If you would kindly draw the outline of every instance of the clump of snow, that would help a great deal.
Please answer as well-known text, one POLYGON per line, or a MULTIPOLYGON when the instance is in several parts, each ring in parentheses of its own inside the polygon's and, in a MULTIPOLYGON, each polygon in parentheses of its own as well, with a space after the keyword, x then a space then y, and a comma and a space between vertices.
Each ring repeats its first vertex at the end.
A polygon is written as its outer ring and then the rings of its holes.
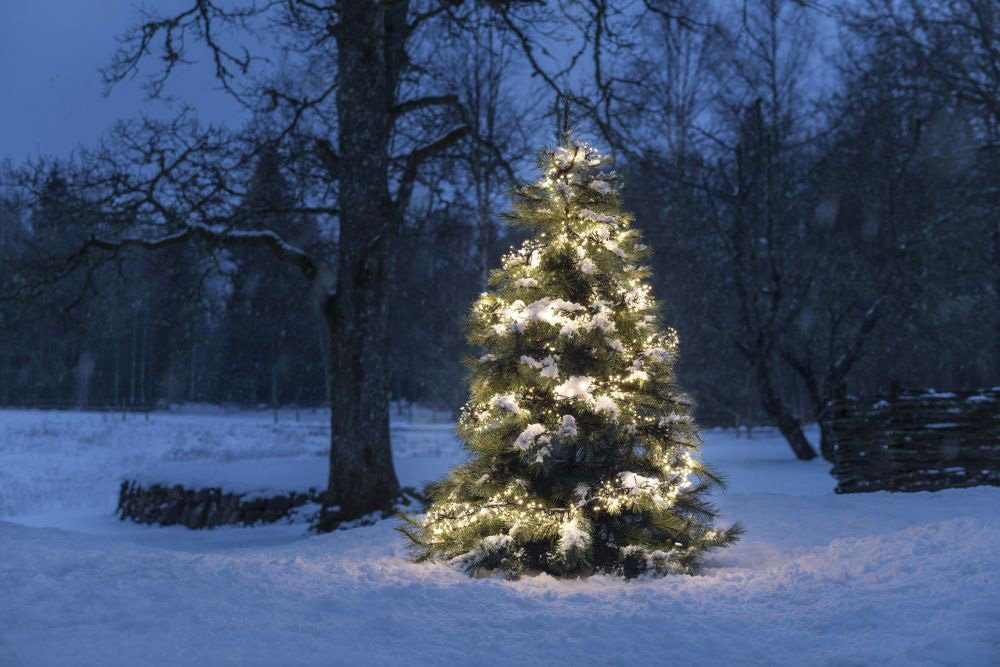
POLYGON ((513 447, 523 453, 538 447, 535 458, 536 463, 543 463, 551 453, 551 436, 547 434, 545 427, 541 424, 536 423, 528 426, 516 439, 513 447))
POLYGON ((937 392, 934 388, 930 388, 924 395, 925 397, 942 398, 955 398, 956 394, 952 392, 937 392))
POLYGON ((574 517, 563 522, 560 526, 559 538, 557 546, 560 553, 565 556, 572 552, 586 550, 589 546, 591 542, 591 537, 589 533, 581 527, 574 517))
POLYGON ((564 147, 560 146, 555 149, 553 155, 553 159, 556 164, 567 165, 584 159, 584 151, 578 148, 572 151, 564 147))
POLYGON ((554 378, 558 377, 558 367, 555 356, 550 355, 539 361, 527 355, 522 355, 520 359, 520 363, 536 369, 540 370, 540 376, 547 378, 554 378))
POLYGON ((618 243, 612 240, 604 240, 604 247, 622 259, 627 259, 627 255, 623 249, 618 245, 618 243))
POLYGON ((592 398, 590 390, 594 380, 588 376, 572 376, 554 389, 556 396, 568 399, 577 398, 588 400, 592 398))
POLYGON ((595 191, 602 194, 609 194, 614 190, 609 183, 603 180, 594 180, 589 183, 589 187, 595 191))
POLYGON ((482 543, 483 547, 488 551, 495 551, 509 547, 512 542, 512 538, 508 535, 494 535, 483 538, 482 543))
POLYGON ((693 420, 687 415, 683 415, 673 412, 667 415, 661 415, 658 421, 658 426, 661 427, 676 423, 687 423, 693 420))
POLYGON ((606 333, 611 333, 616 331, 616 326, 611 317, 612 312, 608 306, 603 303, 595 304, 596 308, 587 327, 590 330, 598 329, 606 333))
POLYGON ((580 326, 579 322, 572 321, 568 321, 562 325, 559 332, 560 336, 571 336, 579 330, 580 326))
POLYGON ((617 476, 625 490, 634 495, 643 492, 651 492, 659 490, 661 482, 655 478, 643 476, 629 471, 619 472, 617 476))
POLYGON ((538 369, 542 368, 542 365, 539 361, 528 355, 522 355, 520 358, 519 363, 538 369))
POLYGON ((540 373, 540 376, 548 378, 554 378, 558 377, 558 366, 555 359, 551 354, 541 360, 542 369, 540 373))
POLYGON ((649 376, 647 372, 643 370, 636 369, 631 371, 629 375, 627 376, 627 380, 634 382, 644 382, 648 380, 649 376))
POLYGON ((504 323, 507 323, 511 331, 523 332, 527 324, 533 322, 543 322, 555 325, 561 325, 571 321, 563 314, 585 310, 584 306, 556 298, 545 297, 526 305, 522 299, 515 300, 504 309, 501 315, 503 321, 494 327, 504 327, 504 323))
POLYGON ((620 410, 617 404, 608 396, 597 396, 592 398, 591 404, 597 412, 602 412, 609 413, 615 416, 620 415, 620 410))
POLYGON ((583 220, 591 222, 611 224, 616 222, 615 216, 607 214, 599 214, 587 208, 581 208, 578 213, 578 216, 583 220))
POLYGON ((522 431, 515 441, 515 448, 522 451, 526 451, 532 448, 535 444, 537 438, 546 432, 544 425, 536 423, 530 425, 522 431))
POLYGON ((562 416, 559 432, 559 436, 570 438, 578 436, 578 429, 575 417, 572 415, 567 414, 562 416))
POLYGON ((620 408, 609 396, 596 396, 592 393, 593 379, 588 376, 572 376, 554 389, 554 393, 558 399, 570 400, 575 399, 580 400, 597 412, 604 412, 609 413, 617 417, 620 413, 620 408))
POLYGON ((520 409, 515 396, 512 394, 496 396, 493 400, 494 406, 512 413, 518 413, 520 409))

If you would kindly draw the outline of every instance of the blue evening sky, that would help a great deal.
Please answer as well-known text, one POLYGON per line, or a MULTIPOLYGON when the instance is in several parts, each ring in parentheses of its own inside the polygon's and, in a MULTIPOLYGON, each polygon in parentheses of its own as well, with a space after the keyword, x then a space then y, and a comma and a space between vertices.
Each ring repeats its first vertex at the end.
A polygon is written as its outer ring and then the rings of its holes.
MULTIPOLYGON (((140 79, 120 84, 105 98, 99 68, 108 63, 115 49, 117 37, 138 19, 137 3, 126 0, 0 0, 0 158, 9 157, 16 162, 40 155, 64 156, 78 145, 92 145, 117 119, 141 113, 163 114, 168 111, 164 103, 146 103, 140 79)), ((185 68, 170 89, 178 97, 198 107, 199 117, 207 122, 230 122, 239 120, 240 112, 235 104, 218 91, 209 66, 185 68)), ((159 0, 155 5, 165 10, 179 2, 175 0, 159 0)))

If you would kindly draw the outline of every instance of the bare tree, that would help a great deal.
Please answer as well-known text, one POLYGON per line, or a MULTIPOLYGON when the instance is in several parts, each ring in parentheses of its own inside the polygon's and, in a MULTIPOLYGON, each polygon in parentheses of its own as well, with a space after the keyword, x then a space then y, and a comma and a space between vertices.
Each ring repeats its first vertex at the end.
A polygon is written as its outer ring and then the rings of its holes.
MULTIPOLYGON (((324 2, 285 0, 238 6, 207 0, 194 0, 174 13, 148 12, 124 37, 104 76, 109 86, 153 69, 146 82, 150 96, 166 96, 173 73, 205 53, 221 87, 255 116, 254 132, 236 136, 216 128, 199 128, 186 113, 169 123, 144 122, 122 125, 113 141, 91 155, 79 178, 109 222, 88 239, 50 279, 85 271, 139 249, 148 251, 190 245, 213 248, 259 248, 298 271, 304 280, 303 294, 316 298, 330 333, 332 428, 329 486, 320 528, 325 530, 341 520, 390 507, 400 491, 391 456, 388 419, 388 340, 393 271, 401 227, 430 164, 470 138, 499 157, 488 121, 470 114, 449 81, 434 75, 435 41, 443 32, 468 30, 483 16, 492 16, 498 31, 513 35, 523 54, 537 54, 537 40, 548 39, 562 14, 532 1, 496 2, 485 7, 432 0, 324 2), (272 230, 254 227, 237 205, 246 194, 240 185, 263 145, 282 146, 299 172, 294 179, 309 186, 292 210, 256 213, 311 213, 335 220, 338 232, 335 259, 298 246, 272 230), (271 61, 280 52, 280 67, 271 61)), ((496 163, 483 168, 495 173, 496 163)))
POLYGON ((517 53, 509 34, 497 22, 491 12, 481 10, 476 17, 475 27, 451 37, 454 43, 448 54, 438 62, 441 78, 450 82, 463 117, 471 128, 470 139, 449 166, 453 183, 462 183, 471 197, 476 239, 476 265, 481 290, 486 289, 490 269, 497 254, 499 211, 503 209, 508 188, 517 181, 516 166, 532 153, 526 120, 539 115, 530 97, 517 95, 517 53))
POLYGON ((936 108, 924 118, 921 140, 925 153, 934 153, 939 175, 944 168, 968 181, 949 202, 953 216, 961 209, 971 221, 986 219, 965 255, 978 261, 963 261, 958 268, 978 271, 980 266, 989 266, 992 302, 985 324, 993 340, 985 366, 995 365, 1000 356, 1000 308, 995 307, 1000 295, 1000 226, 994 213, 1000 205, 1000 185, 995 177, 1000 163, 1000 6, 992 0, 869 0, 844 7, 839 16, 852 35, 859 37, 874 56, 892 61, 896 67, 891 85, 899 101, 931 97, 936 108))
POLYGON ((393 258, 400 227, 424 164, 466 137, 470 128, 450 109, 451 95, 415 85, 413 54, 436 21, 459 18, 451 4, 395 2, 273 2, 236 8, 206 0, 193 0, 188 7, 172 15, 149 14, 123 38, 121 47, 105 74, 110 86, 136 74, 145 59, 160 58, 163 65, 149 81, 150 95, 163 95, 172 72, 188 60, 195 45, 207 50, 220 85, 255 114, 271 119, 270 142, 292 141, 309 149, 324 186, 319 205, 300 208, 337 217, 339 233, 335 262, 313 255, 269 230, 232 224, 240 194, 230 175, 246 171, 262 141, 238 141, 216 129, 202 130, 183 118, 171 124, 124 127, 118 139, 135 157, 126 169, 118 168, 110 149, 96 158, 104 166, 101 205, 121 222, 118 233, 92 237, 71 257, 72 269, 133 248, 153 250, 195 243, 220 248, 260 247, 299 271, 310 294, 318 299, 329 328, 333 377, 331 462, 327 503, 320 528, 328 528, 339 520, 390 507, 399 489, 392 462, 388 428, 387 341, 393 258), (304 70, 295 81, 268 72, 265 60, 238 44, 240 40, 253 44, 273 34, 304 70))
POLYGON ((704 192, 708 200, 710 218, 717 231, 717 238, 725 243, 724 254, 736 300, 737 326, 730 338, 749 363, 763 407, 770 420, 776 424, 798 458, 808 460, 817 454, 804 435, 799 420, 785 401, 777 371, 781 336, 798 314, 814 280, 808 268, 795 264, 804 216, 804 191, 807 162, 802 158, 812 129, 806 117, 808 106, 801 89, 810 39, 808 18, 797 4, 775 0, 743 3, 735 21, 723 27, 728 35, 728 48, 715 73, 718 84, 717 103, 708 126, 701 129, 710 157, 702 162, 702 174, 689 183, 704 192))

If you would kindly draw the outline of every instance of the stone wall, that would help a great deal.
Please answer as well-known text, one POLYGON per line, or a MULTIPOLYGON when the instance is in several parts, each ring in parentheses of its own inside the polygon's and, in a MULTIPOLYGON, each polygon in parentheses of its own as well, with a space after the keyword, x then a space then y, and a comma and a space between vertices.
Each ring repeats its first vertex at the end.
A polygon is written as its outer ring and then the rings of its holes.
POLYGON ((320 503, 320 493, 312 489, 301 493, 295 492, 265 497, 227 492, 219 488, 188 489, 180 485, 146 484, 133 480, 126 480, 121 484, 117 512, 122 520, 128 519, 142 524, 181 525, 194 529, 207 528, 228 524, 251 525, 259 523, 272 523, 291 519, 295 511, 310 503, 320 503))

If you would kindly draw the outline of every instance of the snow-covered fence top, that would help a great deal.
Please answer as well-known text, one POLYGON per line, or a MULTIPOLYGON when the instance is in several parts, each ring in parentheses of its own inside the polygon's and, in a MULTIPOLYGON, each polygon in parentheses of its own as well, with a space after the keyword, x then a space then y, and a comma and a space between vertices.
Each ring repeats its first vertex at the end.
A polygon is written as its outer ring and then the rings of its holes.
POLYGON ((829 431, 834 450, 833 474, 838 480, 837 493, 847 493, 883 490, 896 491, 917 491, 981 485, 1000 485, 1000 386, 987 391, 909 393, 897 396, 860 399, 849 398, 835 401, 829 407, 829 431))

